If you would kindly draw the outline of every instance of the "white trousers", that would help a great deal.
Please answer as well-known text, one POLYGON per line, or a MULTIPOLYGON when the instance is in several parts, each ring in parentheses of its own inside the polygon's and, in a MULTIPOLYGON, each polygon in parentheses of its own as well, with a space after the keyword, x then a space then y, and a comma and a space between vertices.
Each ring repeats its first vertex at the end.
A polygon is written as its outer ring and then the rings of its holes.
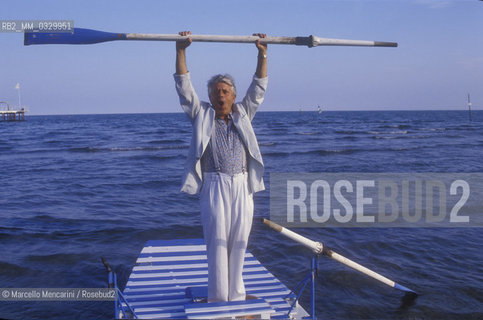
POLYGON ((208 301, 228 301, 245 300, 246 296, 242 275, 245 253, 253 217, 253 196, 249 191, 246 173, 231 176, 221 173, 203 173, 203 185, 200 196, 201 214, 205 242, 207 246, 208 268, 208 301))

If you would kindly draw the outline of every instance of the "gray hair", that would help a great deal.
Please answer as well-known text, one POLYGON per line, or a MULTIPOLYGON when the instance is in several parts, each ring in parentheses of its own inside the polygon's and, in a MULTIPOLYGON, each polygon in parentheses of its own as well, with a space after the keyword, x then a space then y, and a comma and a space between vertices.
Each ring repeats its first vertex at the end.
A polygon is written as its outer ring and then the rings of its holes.
POLYGON ((225 83, 231 87, 232 92, 236 97, 236 89, 235 82, 232 76, 228 74, 218 74, 211 77, 211 78, 208 82, 208 95, 211 96, 211 92, 214 87, 220 82, 221 82, 225 83))

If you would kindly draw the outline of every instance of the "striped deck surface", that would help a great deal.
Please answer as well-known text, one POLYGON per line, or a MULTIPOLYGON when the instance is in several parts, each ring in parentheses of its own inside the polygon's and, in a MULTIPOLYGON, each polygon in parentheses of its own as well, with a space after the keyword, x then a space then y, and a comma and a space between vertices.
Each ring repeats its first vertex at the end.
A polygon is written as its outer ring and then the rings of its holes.
POLYGON ((184 306, 186 317, 188 319, 202 319, 225 318, 232 318, 252 315, 256 315, 263 319, 270 319, 270 315, 276 311, 263 299, 251 299, 253 300, 241 301, 207 303, 192 303, 184 306))
MULTIPOLYGON (((199 307, 207 304, 199 303, 194 303, 187 293, 187 287, 207 287, 207 266, 206 247, 203 239, 183 239, 181 240, 154 240, 148 241, 139 256, 129 278, 123 293, 127 301, 140 319, 167 318, 188 318, 192 314, 199 312, 199 307)), ((259 298, 253 302, 248 303, 260 307, 265 301, 272 309, 271 318, 286 318, 291 305, 284 299, 291 291, 269 272, 251 253, 247 252, 245 256, 243 275, 247 294, 259 298)), ((294 318, 300 318, 308 316, 307 312, 301 307, 297 306, 289 317, 294 318)), ((214 313, 207 318, 216 318, 218 314, 214 313)))

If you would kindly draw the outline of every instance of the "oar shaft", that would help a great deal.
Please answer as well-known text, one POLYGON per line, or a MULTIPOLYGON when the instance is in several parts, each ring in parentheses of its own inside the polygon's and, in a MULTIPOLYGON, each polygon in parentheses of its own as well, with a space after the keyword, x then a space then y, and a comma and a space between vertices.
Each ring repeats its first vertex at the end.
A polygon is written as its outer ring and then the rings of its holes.
POLYGON ((361 265, 339 254, 324 246, 322 243, 313 241, 296 233, 277 224, 267 219, 263 219, 263 221, 267 226, 295 241, 300 243, 309 248, 316 254, 322 254, 335 260, 345 265, 385 284, 396 289, 408 292, 415 293, 414 291, 403 286, 361 265))
POLYGON ((395 282, 369 269, 333 251, 329 249, 325 248, 323 254, 351 268, 367 275, 381 282, 382 282, 391 287, 395 287, 395 282))
MULTIPOLYGON (((243 36, 221 35, 190 35, 193 42, 210 42, 233 43, 254 43, 258 40, 261 40, 262 43, 273 44, 296 44, 296 37, 267 37, 262 39, 257 36, 243 36)), ((189 37, 187 36, 182 36, 174 34, 152 34, 130 33, 126 33, 126 40, 136 40, 159 41, 176 41, 186 39, 189 37)))
POLYGON ((331 250, 325 247, 324 248, 323 254, 349 267, 366 275, 387 285, 396 289, 413 294, 417 294, 414 291, 391 280, 385 277, 380 274, 369 269, 331 250))

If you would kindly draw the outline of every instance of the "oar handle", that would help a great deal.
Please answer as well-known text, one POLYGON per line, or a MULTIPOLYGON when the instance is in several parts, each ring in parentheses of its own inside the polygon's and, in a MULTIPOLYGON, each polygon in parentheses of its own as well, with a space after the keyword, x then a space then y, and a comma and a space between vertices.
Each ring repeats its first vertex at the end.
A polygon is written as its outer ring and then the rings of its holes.
POLYGON ((262 219, 263 223, 265 224, 276 231, 297 242, 307 247, 312 250, 315 254, 321 254, 323 251, 323 247, 322 243, 313 241, 296 233, 277 224, 269 220, 265 219, 262 219))

